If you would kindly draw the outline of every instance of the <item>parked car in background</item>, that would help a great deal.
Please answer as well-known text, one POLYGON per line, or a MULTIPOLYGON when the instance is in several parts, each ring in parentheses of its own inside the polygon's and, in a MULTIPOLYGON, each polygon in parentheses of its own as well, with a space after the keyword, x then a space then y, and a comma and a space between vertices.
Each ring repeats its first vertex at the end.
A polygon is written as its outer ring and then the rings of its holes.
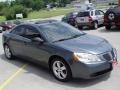
POLYGON ((120 7, 113 7, 115 8, 111 8, 107 10, 104 16, 104 23, 106 30, 110 30, 112 26, 120 27, 120 7))
POLYGON ((15 25, 19 25, 27 22, 28 21, 20 20, 15 20, 14 23, 15 25))
POLYGON ((99 25, 103 25, 104 23, 104 12, 100 10, 85 10, 87 11, 83 11, 79 12, 76 18, 76 26, 80 29, 81 29, 85 26, 87 26, 94 29, 97 29, 99 25))
POLYGON ((0 27, 0 33, 2 33, 2 27, 0 27))
POLYGON ((62 21, 67 23, 73 26, 75 26, 75 20, 78 13, 79 12, 73 12, 66 14, 62 19, 62 21))
POLYGON ((49 68, 55 78, 61 81, 67 81, 71 79, 72 77, 76 78, 80 78, 89 79, 95 78, 112 71, 112 61, 117 60, 117 56, 116 51, 109 43, 109 42, 102 38, 95 36, 87 34, 65 23, 57 21, 45 20, 47 21, 40 21, 36 23, 32 24, 24 24, 16 26, 13 30, 10 31, 3 34, 3 45, 5 53, 6 58, 11 59, 15 56, 23 58, 49 68))
POLYGON ((5 31, 11 29, 16 26, 13 22, 7 21, 9 22, 2 22, 0 25, 1 28, 2 26, 2 30, 5 31))

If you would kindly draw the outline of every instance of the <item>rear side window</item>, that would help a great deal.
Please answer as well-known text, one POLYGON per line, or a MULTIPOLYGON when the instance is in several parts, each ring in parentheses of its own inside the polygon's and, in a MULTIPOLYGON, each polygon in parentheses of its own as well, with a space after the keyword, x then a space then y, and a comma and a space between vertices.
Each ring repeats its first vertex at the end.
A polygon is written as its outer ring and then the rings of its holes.
POLYGON ((78 15, 78 17, 85 17, 90 16, 90 13, 88 12, 79 12, 78 15))
POLYGON ((101 15, 101 14, 98 9, 97 11, 96 9, 95 14, 96 15, 101 15))
POLYGON ((11 33, 22 36, 25 34, 25 28, 22 26, 18 26, 20 27, 16 27, 13 31, 12 29, 11 33))

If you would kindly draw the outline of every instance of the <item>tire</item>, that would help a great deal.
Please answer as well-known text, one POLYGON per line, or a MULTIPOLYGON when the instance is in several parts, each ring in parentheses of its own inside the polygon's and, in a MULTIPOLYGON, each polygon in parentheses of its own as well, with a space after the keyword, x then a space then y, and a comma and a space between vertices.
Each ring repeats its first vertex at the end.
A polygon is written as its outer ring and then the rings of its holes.
POLYGON ((69 81, 72 77, 71 70, 67 63, 62 59, 58 58, 54 58, 51 62, 50 69, 51 67, 51 71, 53 75, 56 79, 60 81, 65 82, 69 81))
POLYGON ((106 30, 110 30, 111 28, 111 26, 109 25, 107 25, 105 26, 106 30))
POLYGON ((93 29, 98 29, 98 24, 99 23, 95 22, 93 24, 93 29))
POLYGON ((75 27, 79 29, 83 29, 83 26, 79 26, 76 21, 75 23, 75 27))
POLYGON ((82 30, 84 28, 81 26, 77 26, 79 27, 77 28, 82 30))
POLYGON ((5 57, 10 60, 14 58, 14 57, 8 45, 4 45, 4 47, 5 57))

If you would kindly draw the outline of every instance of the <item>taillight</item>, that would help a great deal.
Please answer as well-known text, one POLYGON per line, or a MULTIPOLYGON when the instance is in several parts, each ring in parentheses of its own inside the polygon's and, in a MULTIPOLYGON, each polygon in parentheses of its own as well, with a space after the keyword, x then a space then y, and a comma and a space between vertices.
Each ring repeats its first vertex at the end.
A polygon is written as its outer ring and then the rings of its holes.
POLYGON ((89 22, 92 22, 93 21, 92 17, 89 16, 89 22))

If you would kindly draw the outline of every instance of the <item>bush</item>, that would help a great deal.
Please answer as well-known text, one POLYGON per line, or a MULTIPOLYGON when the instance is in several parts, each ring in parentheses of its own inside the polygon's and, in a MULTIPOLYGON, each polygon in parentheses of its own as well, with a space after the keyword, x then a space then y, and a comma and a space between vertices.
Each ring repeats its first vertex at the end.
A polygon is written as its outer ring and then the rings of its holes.
POLYGON ((27 18, 28 14, 28 12, 26 8, 21 5, 16 5, 11 8, 14 10, 14 16, 15 14, 14 18, 16 18, 16 14, 18 14, 22 13, 23 14, 23 18, 27 18))
POLYGON ((16 18, 16 14, 18 14, 22 13, 23 14, 23 18, 27 18, 28 14, 28 12, 26 8, 21 5, 15 5, 15 6, 7 8, 6 8, 2 11, 4 11, 4 14, 7 20, 17 19, 16 18))

